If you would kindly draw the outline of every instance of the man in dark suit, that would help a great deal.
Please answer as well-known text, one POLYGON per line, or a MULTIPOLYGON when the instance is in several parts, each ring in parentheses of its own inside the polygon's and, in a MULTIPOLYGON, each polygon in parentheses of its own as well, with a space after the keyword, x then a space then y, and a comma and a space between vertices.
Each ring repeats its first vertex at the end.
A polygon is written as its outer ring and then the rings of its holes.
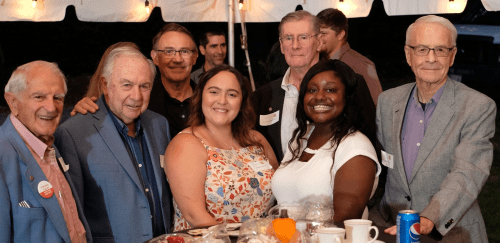
POLYGON ((96 103, 102 108, 93 114, 76 114, 59 127, 56 132, 56 144, 70 166, 69 172, 75 184, 77 193, 81 200, 95 242, 142 242, 170 231, 172 214, 171 208, 172 198, 163 168, 163 155, 170 140, 168 121, 164 117, 147 109, 156 69, 152 61, 147 59, 140 51, 130 47, 122 47, 112 50, 105 61, 103 74, 100 79, 100 86, 104 94, 96 103))
MULTIPOLYGON (((371 219, 378 225, 390 226, 396 224, 396 218, 399 211, 405 209, 415 210, 420 216, 420 233, 425 235, 429 234, 445 242, 488 242, 485 226, 477 200, 477 197, 488 177, 493 157, 493 147, 490 141, 495 132, 496 105, 490 98, 448 77, 448 69, 453 64, 457 49, 456 45, 457 31, 451 22, 441 17, 430 15, 418 19, 407 29, 405 51, 407 61, 415 75, 416 83, 407 84, 384 92, 380 95, 377 108, 378 137, 384 149, 382 163, 389 168, 385 188, 385 193, 378 207, 374 207, 370 214, 371 219)), ((396 234, 396 226, 386 229, 386 233, 396 234)))
POLYGON ((319 61, 319 53, 321 46, 319 19, 315 16, 306 11, 301 10, 290 13, 283 17, 279 26, 280 46, 289 67, 283 78, 271 82, 255 91, 254 96, 254 106, 258 119, 256 130, 263 134, 271 145, 279 162, 282 160, 293 131, 298 126, 295 117, 296 105, 298 101, 299 90, 302 79, 309 69, 312 66, 319 61))
POLYGON ((54 138, 53 134, 59 124, 63 108, 64 99, 67 89, 64 76, 55 63, 50 63, 43 61, 35 61, 19 67, 14 71, 5 88, 5 98, 12 112, 0 128, 0 242, 45 242, 49 243, 68 242, 77 243, 92 242, 90 230, 84 216, 80 201, 68 172, 68 167, 53 144, 54 138))

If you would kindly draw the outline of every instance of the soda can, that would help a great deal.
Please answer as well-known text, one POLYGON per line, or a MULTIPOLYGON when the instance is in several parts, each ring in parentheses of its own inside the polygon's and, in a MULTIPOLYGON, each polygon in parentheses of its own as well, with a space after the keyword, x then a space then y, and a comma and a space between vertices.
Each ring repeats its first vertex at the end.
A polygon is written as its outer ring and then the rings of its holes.
POLYGON ((420 243, 420 218, 418 214, 413 210, 403 210, 399 212, 397 218, 397 234, 396 243, 420 243))

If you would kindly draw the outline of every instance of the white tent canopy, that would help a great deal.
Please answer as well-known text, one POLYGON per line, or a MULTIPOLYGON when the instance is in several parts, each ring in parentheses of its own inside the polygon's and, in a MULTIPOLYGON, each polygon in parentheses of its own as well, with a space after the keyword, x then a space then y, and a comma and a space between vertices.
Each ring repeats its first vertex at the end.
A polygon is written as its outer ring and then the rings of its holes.
MULTIPOLYGON (((37 0, 33 8, 33 0, 1 0, 0 5, 0 21, 63 21, 65 14, 66 8, 72 4, 75 8, 78 19, 82 21, 97 22, 143 22, 148 20, 152 8, 157 7, 161 8, 163 20, 167 22, 227 22, 229 18, 229 0, 149 0, 149 12, 145 6, 145 0, 37 0)), ((254 0, 244 0, 243 9, 246 10, 245 22, 279 22, 284 15, 295 10, 296 5, 302 5, 303 9, 315 14, 326 8, 337 8, 341 10, 349 17, 366 17, 371 9, 373 0, 254 0)), ((438 14, 447 13, 459 13, 464 10, 467 0, 414 0, 383 0, 385 10, 389 16, 398 15, 438 14)), ((490 11, 500 10, 500 0, 481 0, 486 9, 490 11)), ((240 15, 235 14, 235 23, 240 23, 240 15)), ((231 0, 238 4, 240 0, 231 0)))

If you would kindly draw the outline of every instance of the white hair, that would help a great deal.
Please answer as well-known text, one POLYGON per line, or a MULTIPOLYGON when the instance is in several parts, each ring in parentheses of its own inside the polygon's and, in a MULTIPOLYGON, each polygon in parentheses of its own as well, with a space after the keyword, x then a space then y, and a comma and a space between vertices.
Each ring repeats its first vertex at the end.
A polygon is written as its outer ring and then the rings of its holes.
MULTIPOLYGON (((121 46, 123 47, 116 48, 110 52, 104 63, 104 65, 102 75, 105 79, 109 80, 110 77, 113 71, 114 65, 116 61, 119 56, 135 56, 143 58, 148 64, 150 68, 151 76, 151 80, 153 83, 156 73, 156 67, 154 63, 140 52, 140 51, 135 48, 128 46, 121 46)), ((108 80, 107 84, 108 88, 111 82, 109 82, 108 80)))
POLYGON ((25 90, 27 86, 27 82, 28 74, 38 67, 43 67, 52 69, 54 73, 58 75, 63 79, 64 83, 64 92, 66 95, 67 91, 66 77, 59 68, 57 64, 52 62, 40 61, 34 61, 20 66, 16 68, 16 69, 12 74, 5 87, 5 92, 14 93, 16 96, 25 90))
POLYGON ((412 32, 415 25, 415 24, 420 23, 438 23, 440 24, 449 30, 452 38, 452 42, 453 46, 456 46, 457 34, 458 36, 457 31, 454 25, 447 19, 439 16, 433 15, 429 15, 418 18, 414 23, 412 23, 408 28, 406 34, 406 40, 405 45, 409 45, 411 37, 412 32))

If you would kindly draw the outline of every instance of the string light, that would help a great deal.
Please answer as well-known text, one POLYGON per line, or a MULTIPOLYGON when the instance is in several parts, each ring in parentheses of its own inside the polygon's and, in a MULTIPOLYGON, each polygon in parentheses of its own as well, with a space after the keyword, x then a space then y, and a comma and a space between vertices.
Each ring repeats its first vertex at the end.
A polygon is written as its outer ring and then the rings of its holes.
POLYGON ((35 8, 37 3, 37 0, 32 0, 32 8, 35 8))
POLYGON ((148 15, 150 12, 149 1, 147 0, 145 2, 145 9, 148 15))
POLYGON ((348 2, 344 2, 344 0, 339 0, 339 2, 337 6, 337 8, 341 11, 342 11, 347 17, 349 13, 353 10, 353 6, 349 3, 348 2))
POLYGON ((449 14, 450 13, 459 13, 463 11, 465 7, 466 1, 462 0, 449 0, 447 8, 449 14))
POLYGON ((244 0, 239 0, 239 10, 242 10, 244 6, 244 0))

